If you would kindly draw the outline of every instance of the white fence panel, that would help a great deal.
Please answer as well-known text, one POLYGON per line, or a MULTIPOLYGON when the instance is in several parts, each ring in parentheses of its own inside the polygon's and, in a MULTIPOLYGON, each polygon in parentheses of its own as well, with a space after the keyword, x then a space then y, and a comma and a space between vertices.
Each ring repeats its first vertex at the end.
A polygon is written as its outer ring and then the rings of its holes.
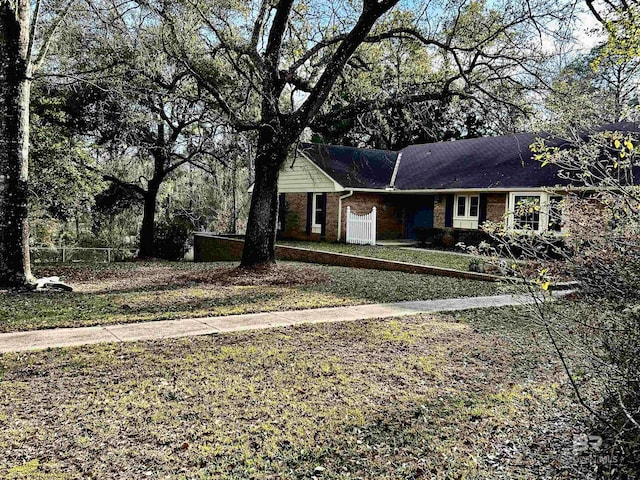
POLYGON ((376 207, 373 207, 371 213, 364 215, 358 215, 351 212, 351 209, 348 205, 347 209, 346 228, 346 242, 351 244, 372 245, 376 245, 376 207))

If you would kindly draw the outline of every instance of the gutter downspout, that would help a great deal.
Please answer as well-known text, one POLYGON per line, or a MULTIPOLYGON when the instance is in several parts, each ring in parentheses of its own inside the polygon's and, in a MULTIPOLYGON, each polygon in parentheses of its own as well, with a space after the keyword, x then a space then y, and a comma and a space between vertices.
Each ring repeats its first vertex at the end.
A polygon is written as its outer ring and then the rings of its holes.
POLYGON ((342 203, 343 199, 345 199, 353 195, 355 191, 351 190, 350 192, 344 195, 339 197, 338 221, 337 230, 337 241, 341 241, 341 237, 342 231, 341 233, 342 211, 342 203))

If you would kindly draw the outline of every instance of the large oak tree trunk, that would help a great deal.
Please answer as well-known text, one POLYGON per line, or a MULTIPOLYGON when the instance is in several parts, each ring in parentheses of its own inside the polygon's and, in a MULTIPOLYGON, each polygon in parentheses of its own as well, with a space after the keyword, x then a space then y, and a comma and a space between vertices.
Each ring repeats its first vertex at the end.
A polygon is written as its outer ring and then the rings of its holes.
POLYGON ((262 138, 258 139, 257 153, 255 160, 255 179, 251 201, 249 216, 250 220, 247 227, 241 263, 241 267, 253 267, 275 263, 275 243, 278 206, 278 180, 280 167, 286 159, 291 143, 285 139, 278 140, 275 134, 272 138, 262 138))
POLYGON ((275 244, 278 203, 277 185, 280 167, 286 159, 288 153, 306 126, 310 124, 328 97, 345 64, 359 45, 363 42, 378 19, 398 2, 398 0, 363 0, 361 14, 351 31, 347 34, 326 63, 324 71, 301 106, 295 113, 283 115, 278 108, 286 82, 281 76, 280 65, 281 46, 288 27, 289 18, 293 5, 293 0, 282 0, 277 3, 270 29, 264 57, 264 62, 267 72, 262 81, 261 130, 258 138, 255 162, 255 179, 241 264, 243 268, 275 263, 275 244))
POLYGON ((27 201, 28 196, 29 112, 31 82, 30 78, 28 56, 30 5, 29 0, 19 0, 12 5, 6 1, 0 1, 0 118, 0 190, 0 287, 22 287, 33 281, 30 269, 29 234, 27 201))
POLYGON ((140 237, 138 258, 152 258, 155 254, 155 222, 157 203, 157 198, 159 190, 159 184, 153 182, 149 182, 148 189, 144 197, 143 218, 140 233, 140 237))

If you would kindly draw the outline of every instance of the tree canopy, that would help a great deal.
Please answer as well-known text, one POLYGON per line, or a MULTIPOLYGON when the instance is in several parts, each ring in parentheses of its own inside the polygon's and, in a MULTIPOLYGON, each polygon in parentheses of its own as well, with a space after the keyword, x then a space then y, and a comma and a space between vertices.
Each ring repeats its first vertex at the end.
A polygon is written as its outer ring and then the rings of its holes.
MULTIPOLYGON (((86 2, 36 2, 30 34, 37 100, 32 109, 33 178, 31 192, 40 211, 62 221, 83 210, 91 210, 92 198, 105 182, 127 189, 141 204, 139 243, 142 256, 153 255, 152 238, 159 206, 176 201, 174 184, 193 174, 194 166, 213 184, 233 184, 235 192, 245 191, 235 176, 248 176, 254 183, 243 266, 273 262, 279 170, 300 139, 397 150, 409 144, 521 131, 542 102, 549 111, 555 108, 549 92, 559 92, 555 99, 584 98, 585 88, 618 116, 635 100, 630 83, 614 85, 616 77, 632 78, 636 68, 632 59, 600 65, 598 72, 586 67, 601 57, 576 60, 559 75, 549 75, 551 53, 544 45, 546 39, 562 34, 558 19, 571 20, 575 3, 532 0, 527 2, 459 0, 418 3, 407 0, 374 1, 266 0, 212 2, 203 0, 148 0, 128 1, 94 0, 86 2), (56 206, 43 204, 43 191, 60 192, 56 206), (56 185, 40 181, 61 177, 56 185)), ((233 206, 217 199, 235 212, 229 216, 216 206, 214 210, 237 226, 241 200, 234 195, 233 206)), ((624 3, 598 11, 604 23, 624 12, 624 3)))

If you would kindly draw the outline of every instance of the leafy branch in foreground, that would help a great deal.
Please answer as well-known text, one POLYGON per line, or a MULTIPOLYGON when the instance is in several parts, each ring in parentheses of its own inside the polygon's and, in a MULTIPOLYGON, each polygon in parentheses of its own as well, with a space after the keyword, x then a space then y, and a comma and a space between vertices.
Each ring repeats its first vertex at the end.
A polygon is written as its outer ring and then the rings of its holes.
MULTIPOLYGON (((555 148, 540 140, 531 146, 533 152, 546 168, 558 168, 560 176, 570 180, 573 186, 562 203, 562 237, 549 232, 538 236, 493 225, 492 235, 502 247, 501 253, 510 255, 514 260, 512 266, 530 295, 536 298, 535 312, 540 326, 550 337, 579 402, 591 413, 598 435, 604 438, 603 451, 593 452, 599 473, 608 478, 632 478, 640 466, 640 292, 637 287, 640 282, 640 188, 635 183, 635 175, 640 167, 638 135, 627 131, 604 131, 572 139, 568 148, 555 148), (565 316, 546 292, 562 275, 578 282, 579 287, 572 301, 574 312, 565 316), (521 266, 514 261, 518 255, 532 259, 537 267, 521 266)), ((536 205, 523 205, 515 208, 533 209, 536 205)))

